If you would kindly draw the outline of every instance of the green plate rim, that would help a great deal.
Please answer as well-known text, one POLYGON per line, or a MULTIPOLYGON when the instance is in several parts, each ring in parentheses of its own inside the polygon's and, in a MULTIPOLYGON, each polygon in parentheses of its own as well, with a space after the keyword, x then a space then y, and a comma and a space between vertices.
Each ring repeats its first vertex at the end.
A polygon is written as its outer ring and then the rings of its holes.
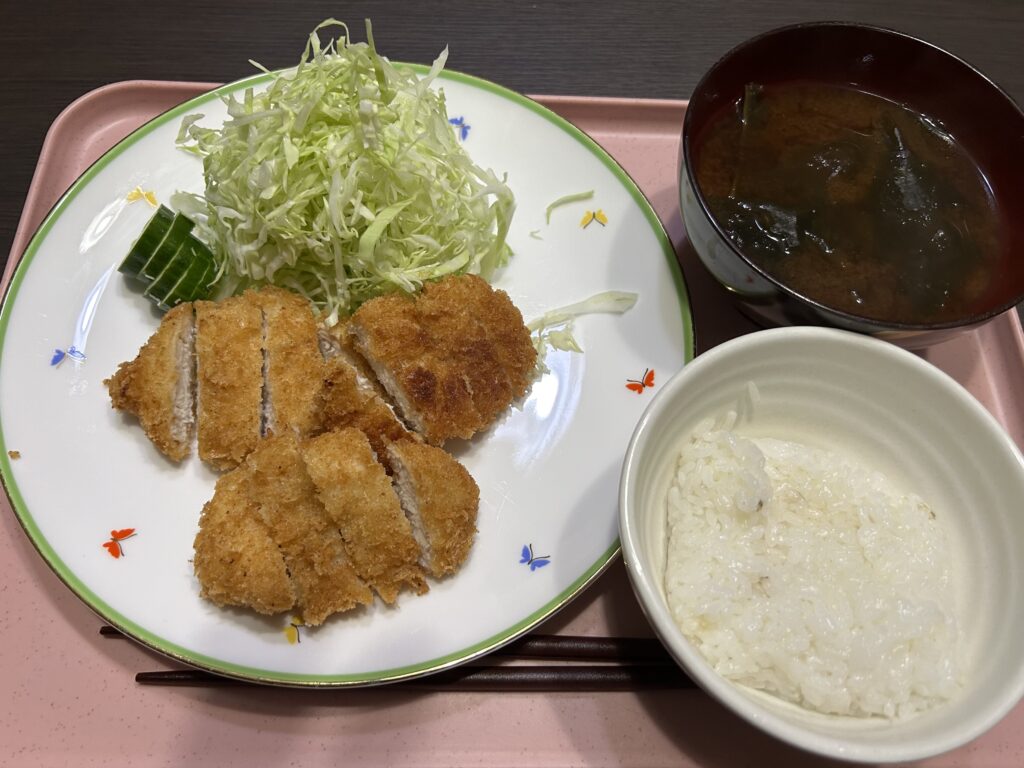
MULTIPOLYGON (((504 630, 477 643, 441 657, 411 665, 365 673, 334 675, 315 675, 263 670, 213 658, 170 642, 126 618, 91 591, 59 557, 39 529, 16 485, 0 418, 0 480, 11 507, 33 545, 61 581, 96 614, 128 636, 163 655, 216 674, 259 683, 306 687, 369 686, 427 675, 469 661, 514 640, 570 602, 609 566, 620 550, 619 538, 577 579, 548 603, 504 630)), ((649 222, 669 263, 682 314, 684 365, 694 359, 694 328, 688 291, 672 243, 655 211, 632 178, 600 145, 569 121, 530 98, 488 80, 451 70, 443 70, 438 79, 462 83, 495 94, 538 114, 574 138, 600 160, 627 189, 649 222)), ((113 146, 83 172, 54 205, 32 237, 12 275, 0 306, 0 358, 6 341, 12 305, 29 266, 52 227, 75 197, 105 166, 150 132, 214 99, 269 81, 279 73, 262 73, 229 83, 198 95, 152 118, 113 146)), ((430 68, 419 64, 395 64, 425 74, 430 68)))

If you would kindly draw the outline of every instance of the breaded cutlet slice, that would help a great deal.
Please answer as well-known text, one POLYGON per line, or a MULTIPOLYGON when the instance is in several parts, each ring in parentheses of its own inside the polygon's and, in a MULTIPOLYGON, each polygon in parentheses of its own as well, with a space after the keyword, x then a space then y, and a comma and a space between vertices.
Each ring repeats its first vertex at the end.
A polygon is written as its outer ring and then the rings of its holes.
POLYGON ((424 353, 402 368, 393 378, 395 389, 393 395, 400 408, 405 404, 404 414, 414 414, 411 423, 429 443, 440 445, 450 438, 468 439, 490 424, 476 407, 468 377, 458 362, 442 354, 424 353))
POLYGON ((381 464, 377 462, 366 436, 360 430, 352 428, 324 434, 304 442, 302 451, 308 473, 317 488, 318 497, 339 530, 356 571, 387 604, 394 604, 402 588, 408 587, 420 595, 429 589, 423 569, 418 563, 420 552, 408 520, 402 510, 390 480, 381 464))
POLYGON ((433 307, 444 307, 446 312, 459 311, 462 317, 472 318, 487 336, 507 376, 513 400, 522 397, 528 390, 534 378, 537 354, 521 313, 505 291, 493 288, 483 279, 475 275, 464 275, 425 284, 419 303, 427 311, 433 311, 433 307))
POLYGON ((249 290, 242 296, 258 305, 263 314, 265 388, 263 398, 264 409, 263 420, 265 435, 282 434, 289 431, 301 436, 309 435, 317 425, 318 398, 324 373, 324 361, 319 349, 318 328, 311 303, 304 297, 285 289, 269 286, 256 290, 249 290))
POLYGON ((414 297, 398 293, 391 293, 370 300, 361 305, 345 324, 344 329, 338 333, 339 344, 348 339, 358 352, 370 365, 375 374, 379 372, 375 360, 365 353, 367 346, 372 343, 376 360, 384 364, 395 365, 428 349, 432 341, 428 331, 421 325, 414 297))
POLYGON ((430 292, 428 284, 416 302, 420 323, 428 330, 432 340, 432 348, 438 351, 465 376, 475 406, 484 425, 490 424, 507 408, 514 398, 509 377, 486 330, 485 323, 476 318, 477 305, 444 300, 445 296, 436 291, 430 292))
POLYGON ((255 446, 261 435, 263 375, 263 322, 261 309, 246 295, 217 302, 195 301, 196 323, 196 339, 195 343, 197 367, 196 410, 199 456, 220 470, 230 469, 240 464, 255 446))
POLYGON ((386 403, 388 396, 386 391, 377 379, 373 369, 356 348, 349 324, 346 320, 328 329, 321 329, 320 335, 321 343, 321 351, 325 359, 329 360, 335 357, 340 357, 358 372, 360 384, 369 384, 386 403))
POLYGON ((143 346, 134 360, 121 364, 113 376, 104 381, 109 393, 113 408, 135 414, 147 436, 161 452, 174 461, 180 461, 190 454, 195 425, 194 406, 194 361, 193 352, 195 333, 193 304, 187 303, 176 306, 165 315, 156 331, 143 346))
POLYGON ((262 614, 275 614, 292 609, 296 602, 296 595, 286 567, 284 557, 258 513, 247 489, 251 472, 245 467, 241 467, 218 478, 214 496, 204 507, 199 520, 199 529, 194 542, 193 569, 201 587, 201 596, 219 605, 248 607, 262 614))
POLYGON ((403 509, 411 523, 414 536, 421 549, 421 563, 433 576, 440 578, 455 573, 466 559, 475 538, 479 496, 478 486, 466 468, 443 449, 407 441, 398 441, 389 445, 387 449, 394 475, 394 484, 403 509))
POLYGON ((319 428, 326 432, 356 427, 365 434, 376 456, 390 472, 390 467, 386 461, 386 447, 395 440, 407 440, 420 441, 419 435, 408 430, 374 386, 343 354, 328 359, 324 365, 326 371, 323 382, 320 403, 319 428))
POLYGON ((349 327, 357 350, 372 368, 377 378, 394 401, 405 420, 429 442, 438 445, 453 437, 468 438, 488 424, 476 408, 466 374, 457 361, 444 357, 444 350, 436 345, 427 328, 422 325, 414 299, 399 294, 391 294, 368 301, 359 308, 349 321, 349 327))
POLYGON ((404 419, 430 443, 438 446, 453 437, 467 438, 489 426, 513 401, 526 393, 535 375, 536 353, 521 315, 506 293, 494 289, 478 276, 449 276, 435 283, 428 283, 417 297, 393 294, 365 302, 347 323, 356 350, 368 361, 380 382, 394 400, 404 419))
POLYGON ((303 622, 311 626, 319 625, 330 615, 370 604, 373 600, 372 593, 350 564, 345 545, 335 525, 317 498, 317 490, 306 471, 297 438, 290 434, 264 439, 247 458, 245 464, 250 473, 247 492, 283 554, 295 588, 303 622))

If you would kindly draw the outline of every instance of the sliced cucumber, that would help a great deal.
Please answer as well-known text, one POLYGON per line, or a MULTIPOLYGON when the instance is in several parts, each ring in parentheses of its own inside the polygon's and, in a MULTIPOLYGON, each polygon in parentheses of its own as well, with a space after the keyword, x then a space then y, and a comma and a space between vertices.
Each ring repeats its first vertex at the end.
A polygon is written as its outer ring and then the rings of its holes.
POLYGON ((194 225, 192 221, 179 213, 176 213, 168 230, 149 258, 139 269, 137 273, 138 277, 148 283, 155 279, 180 248, 187 240, 194 225))
POLYGON ((143 294, 165 310, 180 303, 208 296, 217 270, 213 252, 191 234, 194 224, 190 219, 161 206, 146 226, 120 266, 118 270, 147 284, 143 294))
POLYGON ((161 285, 154 284, 144 293, 162 308, 169 309, 178 304, 209 296, 210 284, 216 272, 216 266, 211 253, 204 245, 194 238, 190 238, 187 244, 187 251, 182 259, 174 260, 184 262, 184 269, 180 271, 176 279, 160 279, 161 285))
POLYGON ((144 291, 144 295, 153 299, 159 303, 167 294, 172 287, 178 283, 189 267, 192 256, 191 238, 185 238, 180 244, 170 259, 166 261, 158 274, 153 277, 152 281, 144 291))
POLYGON ((202 270, 195 269, 191 270, 184 275, 179 285, 175 287, 174 292, 189 301, 209 296, 213 288, 213 283, 218 271, 217 264, 207 249, 208 258, 197 259, 197 263, 205 265, 202 270))
POLYGON ((150 258, 166 235, 174 218, 174 213, 164 206, 160 206, 130 249, 128 254, 119 267, 120 272, 133 276, 138 276, 141 268, 150 258))

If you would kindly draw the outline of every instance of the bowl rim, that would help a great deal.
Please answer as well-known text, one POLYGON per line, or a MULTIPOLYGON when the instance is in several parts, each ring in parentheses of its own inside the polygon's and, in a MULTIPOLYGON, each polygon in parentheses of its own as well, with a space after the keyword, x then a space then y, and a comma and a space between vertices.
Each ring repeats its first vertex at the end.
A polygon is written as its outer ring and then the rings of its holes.
POLYGON ((652 581, 661 577, 646 570, 640 553, 632 503, 640 453, 664 411, 673 407, 679 392, 704 370, 766 343, 776 345, 810 340, 856 348, 884 358, 893 366, 916 369, 938 388, 952 394, 967 412, 1014 459, 1024 477, 1024 455, 995 418, 956 379, 909 351, 884 340, 842 329, 811 326, 788 326, 755 331, 729 340, 700 355, 671 377, 655 394, 639 420, 626 451, 620 476, 619 499, 619 531, 623 561, 632 589, 648 621, 669 653, 700 688, 752 725, 778 739, 812 753, 858 763, 897 762, 919 760, 953 750, 977 738, 997 724, 1024 698, 1024 666, 1010 673, 1004 696, 988 700, 985 706, 940 736, 890 744, 866 744, 860 741, 813 732, 766 708, 718 673, 677 627, 652 581))
MULTIPOLYGON (((845 321, 882 331, 932 331, 968 328, 982 323, 1014 307, 1024 300, 1024 292, 990 309, 960 318, 939 323, 913 323, 879 320, 832 307, 800 292, 782 282, 745 255, 726 234, 717 219, 712 213, 694 175, 691 159, 693 138, 693 110, 688 108, 684 116, 680 150, 680 164, 689 186, 702 213, 719 238, 730 250, 759 275, 787 295, 820 311, 832 314, 845 321)), ((901 38, 911 44, 924 46, 962 66, 990 88, 1012 108, 1024 124, 1024 110, 1008 92, 983 72, 965 59, 936 44, 911 34, 883 26, 843 20, 826 20, 796 23, 773 28, 746 39, 731 48, 711 65, 700 78, 691 93, 689 103, 705 89, 710 78, 723 64, 742 51, 766 39, 782 34, 805 30, 848 28, 901 38)), ((678 190, 681 205, 686 185, 680 184, 678 190)))

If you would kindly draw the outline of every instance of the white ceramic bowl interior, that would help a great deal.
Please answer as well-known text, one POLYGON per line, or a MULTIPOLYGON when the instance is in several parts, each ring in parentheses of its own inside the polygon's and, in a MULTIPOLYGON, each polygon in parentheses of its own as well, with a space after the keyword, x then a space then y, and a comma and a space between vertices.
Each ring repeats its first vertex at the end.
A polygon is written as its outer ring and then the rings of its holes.
POLYGON ((639 422, 625 458, 620 489, 620 529, 624 561, 636 593, 652 625, 672 655, 699 685, 752 724, 798 747, 829 756, 863 762, 912 760, 950 750, 980 735, 1005 715, 1024 694, 1024 467, 1021 453, 991 415, 962 387, 938 369, 909 352, 869 337, 831 329, 796 327, 762 331, 734 339, 699 356, 659 390, 639 422), (753 436, 773 436, 851 454, 927 500, 945 526, 952 546, 967 679, 961 694, 945 705, 902 722, 817 715, 721 678, 676 627, 667 608, 663 583, 666 543, 665 498, 681 443, 702 419, 731 411, 739 413, 738 433, 753 436), (749 382, 756 386, 758 402, 751 401, 749 382))

